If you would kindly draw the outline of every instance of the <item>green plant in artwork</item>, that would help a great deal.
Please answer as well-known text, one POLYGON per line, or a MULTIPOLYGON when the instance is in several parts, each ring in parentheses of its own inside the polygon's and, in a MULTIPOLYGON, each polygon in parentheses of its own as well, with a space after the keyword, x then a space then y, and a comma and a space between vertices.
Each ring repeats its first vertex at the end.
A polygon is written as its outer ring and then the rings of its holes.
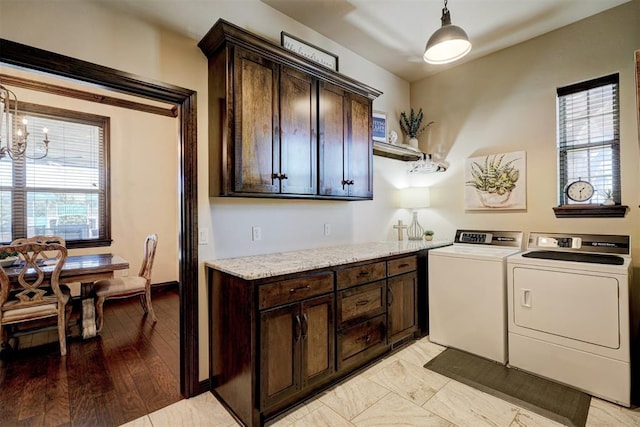
POLYGON ((513 165, 518 159, 511 160, 503 164, 504 154, 485 157, 484 163, 473 162, 471 166, 471 174, 473 179, 466 182, 466 185, 474 187, 478 190, 503 195, 511 192, 515 188, 521 172, 513 165))
POLYGON ((402 132, 410 138, 416 138, 430 126, 435 122, 432 121, 423 126, 422 125, 424 114, 422 108, 416 113, 412 107, 409 116, 404 112, 401 112, 399 124, 402 132))

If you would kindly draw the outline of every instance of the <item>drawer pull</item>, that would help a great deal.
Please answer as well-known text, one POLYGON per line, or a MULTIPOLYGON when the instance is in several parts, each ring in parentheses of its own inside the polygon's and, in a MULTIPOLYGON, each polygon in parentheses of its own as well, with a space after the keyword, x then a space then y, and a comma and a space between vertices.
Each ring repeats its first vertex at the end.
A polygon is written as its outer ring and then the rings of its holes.
POLYGON ((368 304, 369 304, 370 300, 360 300, 356 302, 356 306, 364 306, 368 304))
POLYGON ((359 342, 364 341, 365 344, 367 344, 369 343, 371 339, 371 335, 367 334, 366 336, 363 336, 356 339, 355 342, 359 342))
POLYGON ((310 286, 308 285, 299 287, 293 288, 292 288, 288 291, 291 293, 295 293, 299 291, 306 291, 310 289, 310 286))
POLYGON ((370 275, 371 273, 368 271, 362 271, 357 275, 360 277, 365 277, 370 275))
POLYGON ((404 268, 409 266, 409 264, 408 263, 404 263, 399 265, 398 264, 398 268, 404 268))

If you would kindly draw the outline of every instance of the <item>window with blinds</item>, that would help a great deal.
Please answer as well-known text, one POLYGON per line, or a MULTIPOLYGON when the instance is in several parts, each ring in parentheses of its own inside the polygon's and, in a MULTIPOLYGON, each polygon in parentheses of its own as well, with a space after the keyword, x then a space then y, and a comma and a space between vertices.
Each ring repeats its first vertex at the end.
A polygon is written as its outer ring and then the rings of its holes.
POLYGON ((8 155, 0 160, 0 239, 4 244, 17 238, 38 235, 56 235, 64 237, 68 247, 102 246, 110 243, 110 232, 108 174, 107 163, 109 118, 85 113, 40 106, 33 104, 19 103, 20 120, 26 117, 29 135, 27 158, 11 159, 8 155), (47 156, 41 159, 31 159, 42 154, 43 128, 48 128, 49 148, 47 156))
POLYGON ((617 73, 592 80, 557 89, 558 136, 557 141, 559 172, 559 204, 564 205, 576 203, 566 197, 565 189, 568 184, 580 179, 590 182, 595 187, 595 195, 585 203, 600 204, 606 200, 609 192, 616 204, 621 204, 619 130, 619 103, 618 98, 619 77, 617 73))

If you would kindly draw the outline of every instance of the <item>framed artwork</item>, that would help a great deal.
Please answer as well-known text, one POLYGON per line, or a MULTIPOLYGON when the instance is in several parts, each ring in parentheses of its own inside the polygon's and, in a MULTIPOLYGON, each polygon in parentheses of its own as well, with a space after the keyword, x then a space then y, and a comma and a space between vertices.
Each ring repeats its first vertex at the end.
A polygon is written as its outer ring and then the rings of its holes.
POLYGON ((386 113, 374 111, 373 114, 372 128, 373 140, 380 142, 387 142, 386 138, 387 132, 387 120, 386 113))
POLYGON ((464 196, 465 210, 519 210, 526 209, 526 151, 503 153, 471 158, 466 160, 465 169, 465 185, 464 196))
POLYGON ((281 34, 281 46, 321 65, 337 72, 339 69, 338 56, 316 46, 310 44, 283 31, 281 34))

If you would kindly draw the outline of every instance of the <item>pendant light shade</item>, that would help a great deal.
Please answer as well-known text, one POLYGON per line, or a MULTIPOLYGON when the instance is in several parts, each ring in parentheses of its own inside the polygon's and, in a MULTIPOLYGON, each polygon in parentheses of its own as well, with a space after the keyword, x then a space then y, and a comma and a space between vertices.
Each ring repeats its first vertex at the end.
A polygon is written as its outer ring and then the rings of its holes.
POLYGON ((442 23, 442 27, 435 32, 429 39, 426 46, 424 56, 425 61, 432 64, 446 64, 457 60, 465 56, 471 49, 471 44, 465 31, 461 28, 451 24, 450 12, 447 8, 447 0, 445 0, 441 19, 442 23))

